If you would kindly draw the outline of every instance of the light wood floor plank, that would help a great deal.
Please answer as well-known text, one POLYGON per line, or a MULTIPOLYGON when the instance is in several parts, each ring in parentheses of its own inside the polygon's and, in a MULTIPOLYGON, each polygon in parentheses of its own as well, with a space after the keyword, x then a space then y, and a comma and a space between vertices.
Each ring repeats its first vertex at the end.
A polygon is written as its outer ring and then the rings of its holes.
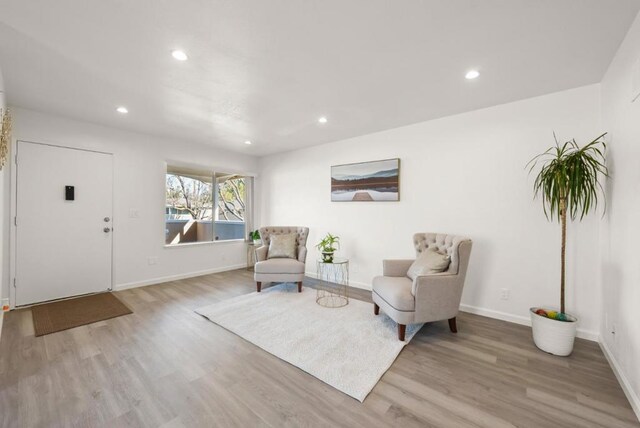
MULTIPOLYGON (((459 334, 451 335, 445 322, 426 324, 405 349, 362 404, 194 313, 194 309, 255 291, 252 273, 243 269, 117 292, 117 296, 133 310, 133 314, 36 338, 29 308, 5 314, 0 349, 0 427, 181 427, 396 427, 525 427, 552 426, 575 427, 640 427, 612 371, 597 344, 578 339, 573 355, 567 358, 553 357, 534 348, 529 328, 462 312, 458 320, 459 334)), ((351 288, 351 297, 371 303, 370 292, 351 288)), ((312 289, 318 281, 308 278, 304 286, 312 289)))

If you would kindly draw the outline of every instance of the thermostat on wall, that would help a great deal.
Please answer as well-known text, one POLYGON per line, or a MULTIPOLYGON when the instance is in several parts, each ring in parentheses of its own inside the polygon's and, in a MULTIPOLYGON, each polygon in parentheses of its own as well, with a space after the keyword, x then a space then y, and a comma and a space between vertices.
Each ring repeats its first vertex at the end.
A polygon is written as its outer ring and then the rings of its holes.
POLYGON ((75 187, 70 185, 66 185, 65 188, 65 200, 68 201, 74 201, 75 199, 75 187))

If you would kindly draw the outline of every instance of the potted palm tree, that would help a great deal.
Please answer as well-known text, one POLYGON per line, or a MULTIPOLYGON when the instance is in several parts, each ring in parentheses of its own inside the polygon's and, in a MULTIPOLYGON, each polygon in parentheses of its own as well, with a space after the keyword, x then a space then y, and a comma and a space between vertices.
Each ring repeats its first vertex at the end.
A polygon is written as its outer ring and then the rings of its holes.
POLYGON ((534 195, 541 198, 545 215, 550 220, 559 222, 561 226, 561 239, 560 306, 559 311, 535 307, 530 309, 534 342, 539 349, 558 356, 566 356, 572 353, 578 319, 566 312, 565 297, 565 259, 567 218, 581 220, 590 212, 596 210, 600 197, 604 192, 599 180, 601 176, 608 176, 605 157, 606 145, 604 141, 606 133, 601 135, 583 147, 579 146, 574 139, 559 145, 557 138, 555 146, 535 157, 528 164, 530 173, 540 164, 541 168, 534 182, 534 195))

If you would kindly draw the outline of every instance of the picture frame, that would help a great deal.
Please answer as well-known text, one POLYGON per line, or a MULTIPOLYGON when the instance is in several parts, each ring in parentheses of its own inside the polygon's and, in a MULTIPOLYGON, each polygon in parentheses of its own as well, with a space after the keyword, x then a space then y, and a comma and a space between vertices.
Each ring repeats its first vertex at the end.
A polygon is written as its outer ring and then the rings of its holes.
POLYGON ((331 202, 396 202, 400 200, 400 158, 387 159, 331 166, 331 202))

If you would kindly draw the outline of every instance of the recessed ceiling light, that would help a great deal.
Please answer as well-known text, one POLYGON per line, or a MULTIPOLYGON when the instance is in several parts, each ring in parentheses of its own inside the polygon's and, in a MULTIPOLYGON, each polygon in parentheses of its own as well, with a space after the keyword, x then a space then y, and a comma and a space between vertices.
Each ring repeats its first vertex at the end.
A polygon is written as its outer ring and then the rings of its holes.
POLYGON ((326 124, 328 121, 328 119, 327 118, 323 116, 318 119, 318 122, 322 124, 326 124))
POLYGON ((469 80, 476 79, 481 74, 476 70, 471 70, 466 73, 465 78, 469 80))
POLYGON ((174 59, 175 59, 179 61, 185 61, 189 58, 188 57, 184 51, 178 50, 173 50, 171 53, 174 59))
POLYGON ((116 111, 119 113, 123 114, 127 114, 128 113, 128 109, 126 107, 122 106, 118 107, 117 107, 116 111))
POLYGON ((244 142, 246 145, 250 145, 253 143, 251 141, 247 140, 244 142))

